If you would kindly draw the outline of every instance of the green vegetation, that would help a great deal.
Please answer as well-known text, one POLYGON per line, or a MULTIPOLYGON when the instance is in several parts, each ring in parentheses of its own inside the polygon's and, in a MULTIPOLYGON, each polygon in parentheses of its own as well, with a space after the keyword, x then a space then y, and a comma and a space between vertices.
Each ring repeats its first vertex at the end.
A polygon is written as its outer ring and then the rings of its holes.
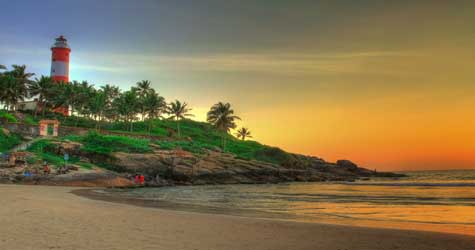
POLYGON ((236 133, 236 137, 239 138, 244 141, 245 140, 247 139, 245 138, 252 138, 252 136, 250 130, 247 128, 243 127, 239 129, 236 133))
POLYGON ((0 152, 2 152, 7 151, 11 149, 15 146, 21 143, 21 137, 15 134, 6 135, 3 131, 3 130, 0 126, 0 152))
POLYGON ((12 123, 16 123, 17 121, 17 120, 13 115, 8 113, 4 111, 0 111, 0 120, 4 120, 12 123))
POLYGON ((86 152, 106 155, 115 152, 139 153, 143 153, 150 152, 149 144, 149 140, 133 138, 124 136, 116 136, 102 135, 92 130, 88 135, 84 136, 70 136, 65 138, 75 141, 80 142, 84 145, 83 150, 86 152))
POLYGON ((222 145, 223 151, 226 151, 226 139, 231 129, 235 129, 237 126, 234 120, 240 120, 241 118, 235 115, 234 116, 234 111, 229 103, 225 103, 219 102, 211 107, 210 111, 207 114, 207 121, 215 127, 219 131, 222 133, 222 145))
MULTIPOLYGON (((25 112, 21 122, 32 125, 36 125, 39 119, 56 119, 60 121, 62 126, 81 127, 96 131, 104 130, 121 132, 121 136, 104 135, 97 132, 91 132, 86 136, 70 136, 63 138, 80 142, 84 145, 83 150, 90 153, 107 155, 113 152, 144 153, 151 151, 149 144, 153 143, 159 145, 163 149, 168 150, 179 148, 197 154, 202 154, 208 150, 220 150, 233 154, 242 159, 251 159, 280 164, 285 164, 294 160, 297 156, 285 152, 281 149, 266 146, 254 141, 245 141, 252 136, 248 128, 242 128, 237 131, 236 138, 229 133, 237 127, 236 121, 241 119, 235 115, 230 103, 220 102, 212 106, 207 115, 207 122, 197 122, 188 119, 191 109, 186 102, 176 101, 169 103, 152 88, 150 81, 141 81, 127 91, 121 91, 117 86, 107 85, 97 88, 85 81, 80 82, 74 81, 67 84, 54 84, 51 78, 42 76, 34 80, 30 80, 33 74, 26 72, 26 66, 13 65, 11 70, 4 68, 0 71, 0 100, 6 110, 13 110, 16 104, 28 97, 37 97, 42 108, 33 111, 25 112), (71 107, 71 116, 66 116, 48 111, 59 107, 71 107), (150 140, 131 138, 135 135, 152 136, 150 140), (164 138, 157 141, 157 137, 164 138), (128 134, 132 136, 123 136, 128 134)), ((55 156, 48 152, 48 143, 44 141, 35 144, 30 150, 39 154, 41 158, 54 162, 62 161, 62 156, 55 156)), ((7 112, 1 111, 0 117, 14 123, 17 119, 7 112)))
MULTIPOLYGON (((30 161, 34 162, 38 162, 46 161, 51 164, 57 166, 62 166, 64 163, 64 159, 62 155, 61 156, 54 153, 55 149, 55 145, 49 140, 47 139, 43 139, 35 142, 27 149, 30 152, 35 153, 35 158, 30 161)), ((67 162, 73 163, 73 164, 78 162, 79 158, 75 157, 71 157, 69 161, 67 162)))

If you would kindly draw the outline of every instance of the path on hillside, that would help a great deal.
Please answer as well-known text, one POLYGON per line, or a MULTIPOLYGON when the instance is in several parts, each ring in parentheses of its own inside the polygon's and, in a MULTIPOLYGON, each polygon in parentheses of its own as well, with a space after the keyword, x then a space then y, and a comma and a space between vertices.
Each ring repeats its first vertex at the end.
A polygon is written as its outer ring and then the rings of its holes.
POLYGON ((44 138, 42 137, 35 137, 37 138, 26 139, 28 140, 21 143, 22 144, 17 145, 11 150, 9 151, 13 152, 24 151, 29 148, 32 144, 44 138))

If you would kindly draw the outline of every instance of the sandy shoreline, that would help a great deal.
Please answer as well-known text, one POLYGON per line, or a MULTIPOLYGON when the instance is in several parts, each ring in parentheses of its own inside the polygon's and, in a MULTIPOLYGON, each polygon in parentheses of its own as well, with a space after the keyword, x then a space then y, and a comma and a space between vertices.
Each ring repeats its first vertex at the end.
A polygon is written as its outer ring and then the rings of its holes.
POLYGON ((475 244, 475 237, 467 236, 413 231, 391 230, 281 221, 174 211, 101 201, 78 196, 70 192, 78 188, 60 187, 9 185, 0 185, 0 194, 2 203, 0 207, 0 249, 167 249, 283 249, 287 250, 310 249, 355 249, 422 249, 426 250, 437 249, 472 249, 475 244))

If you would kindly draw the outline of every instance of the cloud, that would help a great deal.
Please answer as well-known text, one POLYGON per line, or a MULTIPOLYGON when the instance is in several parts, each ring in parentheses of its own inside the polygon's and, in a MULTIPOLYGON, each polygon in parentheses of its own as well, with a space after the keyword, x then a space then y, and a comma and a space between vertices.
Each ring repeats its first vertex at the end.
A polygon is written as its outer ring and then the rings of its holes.
MULTIPOLYGON (((119 74, 148 73, 153 74, 157 72, 171 71, 188 72, 208 72, 261 73, 279 75, 302 76, 361 74, 384 75, 396 75, 407 72, 398 71, 393 67, 381 67, 380 61, 389 62, 398 58, 416 56, 421 55, 412 51, 359 51, 323 53, 308 52, 290 53, 247 53, 188 55, 168 55, 146 54, 114 53, 116 52, 97 53, 74 51, 71 56, 71 67, 81 71, 119 74)), ((32 48, 28 49, 4 47, 0 47, 0 55, 5 55, 18 57, 36 58, 30 61, 38 61, 37 58, 44 58, 45 63, 49 62, 49 50, 32 48)))
POLYGON ((94 53, 79 53, 75 55, 79 64, 75 65, 81 69, 90 70, 127 73, 132 72, 181 71, 200 71, 223 72, 259 72, 275 74, 300 75, 343 74, 385 74, 398 73, 387 70, 380 69, 372 71, 366 67, 367 64, 378 60, 398 57, 411 56, 416 55, 406 52, 382 51, 366 51, 364 52, 336 53, 302 53, 262 54, 258 53, 254 54, 231 54, 197 55, 190 56, 176 55, 172 56, 156 55, 127 54, 105 53, 100 54, 94 53))

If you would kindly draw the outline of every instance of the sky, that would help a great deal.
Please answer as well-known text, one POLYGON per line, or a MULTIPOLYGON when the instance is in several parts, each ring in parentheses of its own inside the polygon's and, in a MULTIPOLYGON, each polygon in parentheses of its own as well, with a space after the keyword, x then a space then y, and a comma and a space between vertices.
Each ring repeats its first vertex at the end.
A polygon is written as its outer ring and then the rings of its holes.
POLYGON ((32 73, 48 75, 50 70, 50 48, 58 34, 66 36, 71 47, 70 80, 86 80, 96 85, 115 84, 126 90, 138 81, 146 79, 169 101, 176 99, 188 102, 198 120, 204 120, 210 106, 219 101, 230 102, 242 120, 238 125, 250 128, 255 140, 293 152, 317 156, 329 161, 349 159, 372 170, 475 169, 475 28, 475 1, 368 1, 266 0, 258 1, 216 0, 124 1, 120 0, 48 1, 0 1, 0 65, 26 64, 32 73))

